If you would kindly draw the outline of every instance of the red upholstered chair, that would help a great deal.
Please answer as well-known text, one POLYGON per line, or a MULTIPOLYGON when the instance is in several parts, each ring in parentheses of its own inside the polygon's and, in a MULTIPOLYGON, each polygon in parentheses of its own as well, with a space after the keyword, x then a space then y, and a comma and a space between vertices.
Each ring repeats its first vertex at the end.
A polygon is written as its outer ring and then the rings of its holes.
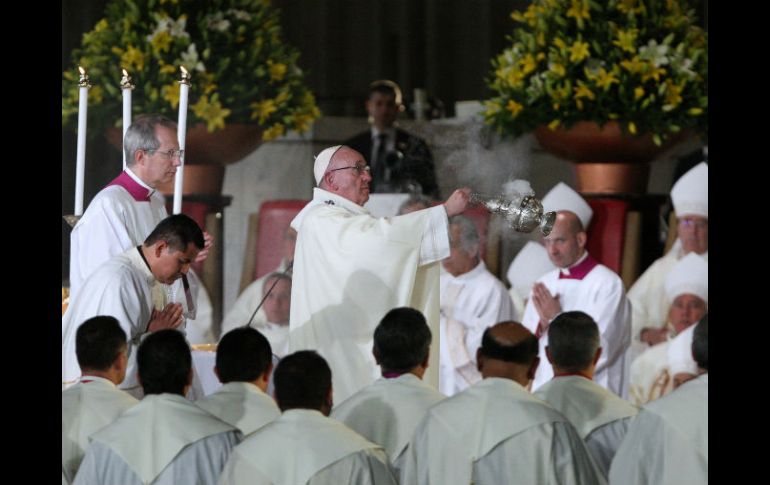
POLYGON ((626 216, 630 205, 625 201, 616 199, 596 198, 586 198, 593 211, 593 216, 587 231, 587 250, 599 263, 603 264, 620 275, 622 268, 626 229, 626 216))
POLYGON ((262 203, 258 213, 252 214, 252 218, 256 217, 256 222, 250 221, 249 237, 245 266, 249 271, 248 275, 244 274, 242 278, 242 289, 251 282, 273 270, 277 267, 282 258, 284 232, 294 218, 309 201, 305 200, 271 200, 262 203))

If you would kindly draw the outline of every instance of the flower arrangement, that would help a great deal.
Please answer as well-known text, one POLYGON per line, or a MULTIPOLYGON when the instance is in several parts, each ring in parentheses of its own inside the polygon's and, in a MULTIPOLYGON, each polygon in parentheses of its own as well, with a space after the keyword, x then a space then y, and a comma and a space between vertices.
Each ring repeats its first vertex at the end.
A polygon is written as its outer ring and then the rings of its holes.
POLYGON ((487 83, 496 95, 485 102, 485 121, 503 134, 519 135, 545 124, 552 130, 568 128, 577 121, 592 121, 601 126, 612 120, 617 120, 626 134, 651 133, 656 144, 661 145, 668 137, 685 129, 704 134, 707 130, 708 94, 707 34, 697 25, 694 10, 683 0, 534 0, 526 10, 512 12, 512 19, 521 24, 509 38, 513 44, 492 60, 493 71, 487 83))
POLYGON ((96 125, 89 133, 99 132, 107 126, 120 126, 122 109, 120 82, 123 68, 127 70, 134 84, 132 111, 137 114, 156 112, 172 116, 179 103, 180 64, 192 74, 188 112, 188 123, 205 123, 209 132, 225 128, 226 123, 256 123, 264 127, 263 140, 269 140, 281 136, 288 130, 306 131, 312 121, 320 116, 313 94, 303 84, 303 73, 297 65, 298 51, 282 42, 278 11, 270 6, 268 0, 113 0, 106 7, 106 15, 83 37, 81 46, 72 52, 73 67, 62 74, 62 124, 76 124, 78 106, 77 65, 85 67, 93 85, 89 93, 89 126, 96 125))

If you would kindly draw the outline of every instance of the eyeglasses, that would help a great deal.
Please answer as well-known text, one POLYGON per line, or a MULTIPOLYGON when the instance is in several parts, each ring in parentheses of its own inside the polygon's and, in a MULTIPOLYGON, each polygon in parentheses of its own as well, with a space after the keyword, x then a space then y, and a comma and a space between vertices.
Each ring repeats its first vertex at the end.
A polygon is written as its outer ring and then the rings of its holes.
POLYGON ((700 219, 696 219, 684 218, 679 220, 679 224, 685 227, 690 228, 695 227, 693 228, 703 229, 708 226, 708 220, 700 219))
POLYGON ((157 149, 142 149, 148 153, 154 153, 156 152, 165 156, 170 159, 173 159, 177 157, 182 160, 184 156, 185 150, 182 149, 178 150, 174 149, 170 149, 166 151, 161 151, 157 149))
POLYGON ((363 174, 364 172, 369 173, 371 173, 371 169, 370 166, 366 165, 353 165, 355 166, 350 166, 329 170, 329 172, 332 172, 345 169, 354 169, 359 176, 363 174))

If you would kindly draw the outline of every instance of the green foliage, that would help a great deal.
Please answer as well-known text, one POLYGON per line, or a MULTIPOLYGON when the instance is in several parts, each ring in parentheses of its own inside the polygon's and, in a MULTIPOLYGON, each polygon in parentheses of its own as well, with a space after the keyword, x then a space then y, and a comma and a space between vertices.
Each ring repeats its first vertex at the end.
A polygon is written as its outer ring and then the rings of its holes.
POLYGON ((62 78, 62 124, 72 126, 76 124, 78 107, 77 66, 85 68, 93 85, 89 92, 89 124, 99 133, 105 126, 120 126, 122 112, 121 69, 126 69, 136 87, 132 94, 132 111, 136 114, 157 112, 175 118, 179 100, 180 65, 191 73, 188 120, 192 124, 204 122, 210 132, 221 129, 228 123, 258 123, 264 127, 263 139, 268 140, 280 136, 290 129, 306 131, 312 121, 320 116, 314 97, 303 83, 304 74, 297 64, 300 52, 282 42, 278 10, 270 6, 268 0, 113 0, 106 7, 106 15, 91 31, 84 34, 81 45, 72 52, 72 68, 64 72, 62 78))
POLYGON ((512 44, 492 61, 493 70, 487 83, 496 94, 486 102, 485 120, 503 134, 521 135, 540 125, 547 125, 552 129, 569 126, 578 121, 592 121, 602 125, 611 120, 621 120, 623 129, 631 133, 652 133, 658 145, 671 134, 688 128, 702 134, 707 130, 708 94, 707 33, 697 25, 694 11, 687 0, 609 0, 602 2, 587 0, 534 0, 526 10, 512 12, 512 18, 520 24, 509 38, 512 44))

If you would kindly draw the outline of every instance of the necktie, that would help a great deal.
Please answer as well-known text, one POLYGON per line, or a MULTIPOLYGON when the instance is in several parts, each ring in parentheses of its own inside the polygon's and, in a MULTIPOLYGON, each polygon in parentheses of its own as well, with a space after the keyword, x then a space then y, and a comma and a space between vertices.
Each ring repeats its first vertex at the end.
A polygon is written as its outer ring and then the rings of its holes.
POLYGON ((376 151, 375 170, 375 180, 379 182, 383 182, 385 177, 386 151, 386 141, 387 135, 384 133, 380 133, 378 136, 378 146, 376 151))

